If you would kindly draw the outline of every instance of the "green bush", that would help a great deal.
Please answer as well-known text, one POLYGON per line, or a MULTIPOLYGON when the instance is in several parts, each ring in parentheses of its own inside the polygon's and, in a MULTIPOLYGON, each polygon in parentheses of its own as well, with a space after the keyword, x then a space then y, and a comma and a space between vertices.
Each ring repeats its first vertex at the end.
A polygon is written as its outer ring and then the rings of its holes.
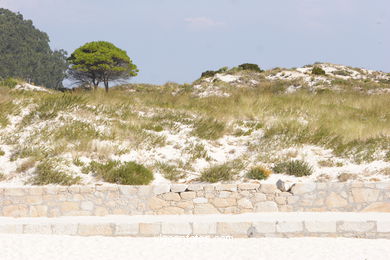
POLYGON ((0 156, 1 156, 5 155, 5 153, 0 147, 0 156))
POLYGON ((308 176, 312 174, 313 170, 311 166, 306 162, 302 160, 291 160, 287 162, 282 162, 275 165, 273 169, 274 172, 279 173, 284 173, 289 175, 293 175, 297 177, 308 176))
POLYGON ((217 120, 213 118, 204 118, 197 121, 196 120, 195 126, 193 130, 193 134, 198 137, 203 139, 210 140, 215 140, 223 136, 225 129, 225 123, 217 120))
POLYGON ((325 72, 321 67, 315 66, 314 68, 313 66, 312 73, 314 75, 323 75, 327 74, 325 72))
POLYGON ((242 167, 242 165, 238 165, 234 163, 225 163, 225 164, 213 166, 206 169, 201 173, 200 180, 201 181, 213 183, 220 181, 227 181, 231 180, 238 174, 238 170, 242 167))
POLYGON ((39 104, 37 109, 36 109, 35 113, 38 114, 39 118, 44 120, 51 119, 55 118, 59 112, 69 110, 85 104, 86 102, 85 98, 80 96, 74 95, 70 93, 66 93, 59 95, 49 95, 42 99, 43 101, 39 104))
POLYGON ((45 160, 38 165, 35 172, 35 176, 30 179, 30 182, 34 185, 43 185, 52 184, 67 185, 67 186, 80 183, 81 179, 80 177, 74 177, 58 169, 57 165, 55 160, 45 160))
POLYGON ((111 160, 104 164, 96 162, 91 162, 89 168, 84 170, 84 172, 89 171, 100 177, 107 182, 128 185, 146 185, 150 183, 154 178, 153 173, 142 165, 138 164, 134 162, 125 162, 113 161, 111 160))
POLYGON ((263 72, 257 64, 245 63, 238 66, 238 67, 243 70, 250 70, 258 72, 263 72))
POLYGON ((0 80, 0 86, 5 86, 10 88, 14 88, 18 83, 18 80, 17 80, 13 78, 7 78, 3 80, 0 80))
POLYGON ((155 166, 166 179, 173 181, 177 181, 181 179, 186 177, 186 176, 185 172, 182 171, 177 168, 177 166, 166 163, 161 162, 157 162, 155 165, 155 166))
POLYGON ((80 121, 74 121, 71 123, 63 126, 58 129, 55 134, 55 138, 58 139, 64 139, 68 141, 87 140, 98 138, 100 135, 91 124, 80 121))
POLYGON ((250 179, 254 179, 258 180, 267 179, 271 173, 271 171, 263 167, 259 166, 250 169, 246 175, 246 177, 250 179))
POLYGON ((213 77, 218 73, 224 73, 228 71, 228 67, 224 66, 226 67, 223 67, 216 71, 210 70, 208 70, 204 72, 201 74, 201 78, 213 77))

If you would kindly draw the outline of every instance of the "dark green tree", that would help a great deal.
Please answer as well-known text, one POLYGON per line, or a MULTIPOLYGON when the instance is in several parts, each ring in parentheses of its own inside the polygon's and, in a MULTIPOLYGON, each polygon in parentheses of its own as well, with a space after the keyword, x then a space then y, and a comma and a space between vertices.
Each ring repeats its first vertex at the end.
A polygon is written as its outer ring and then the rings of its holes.
POLYGON ((95 89, 98 87, 99 83, 104 83, 106 92, 108 92, 109 84, 110 81, 124 80, 137 75, 138 69, 132 62, 125 51, 118 48, 111 43, 103 41, 96 41, 87 43, 74 51, 68 59, 70 66, 68 70, 68 78, 82 84, 88 84, 93 85, 95 89))
POLYGON ((24 20, 22 15, 0 7, 0 77, 4 78, 11 77, 21 78, 27 81, 50 88, 61 88, 67 67, 66 56, 66 52, 62 50, 51 51, 49 44, 49 38, 47 34, 35 28, 31 20, 24 20))

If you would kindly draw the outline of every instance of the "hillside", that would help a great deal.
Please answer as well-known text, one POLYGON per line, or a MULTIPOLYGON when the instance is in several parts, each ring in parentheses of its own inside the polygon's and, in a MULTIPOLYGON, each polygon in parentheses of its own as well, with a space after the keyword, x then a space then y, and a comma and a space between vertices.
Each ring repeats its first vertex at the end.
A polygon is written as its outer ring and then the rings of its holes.
POLYGON ((386 73, 325 63, 290 69, 278 68, 262 72, 236 68, 222 70, 203 77, 190 84, 167 83, 161 86, 142 84, 132 84, 115 87, 107 94, 102 91, 92 92, 79 90, 63 93, 22 83, 14 87, 0 86, 0 186, 59 183, 101 184, 108 180, 105 174, 124 162, 134 161, 152 171, 154 178, 153 183, 177 182, 181 183, 198 182, 236 182, 255 177, 261 178, 273 171, 265 181, 274 183, 280 179, 288 182, 365 180, 376 181, 390 179, 390 74, 386 73), (322 75, 312 74, 313 67, 321 67, 326 74, 322 75), (294 176, 305 172, 307 176, 294 176))

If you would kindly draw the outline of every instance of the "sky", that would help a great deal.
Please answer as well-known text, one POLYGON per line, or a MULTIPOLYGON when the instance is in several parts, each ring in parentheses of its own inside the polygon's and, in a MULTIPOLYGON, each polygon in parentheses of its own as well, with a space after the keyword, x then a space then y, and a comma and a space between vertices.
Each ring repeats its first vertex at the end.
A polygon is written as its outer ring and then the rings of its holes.
POLYGON ((27 19, 31 19, 36 27, 49 35, 52 49, 64 49, 70 54, 77 48, 88 42, 101 40, 113 42, 119 48, 124 49, 140 70, 139 75, 130 81, 159 84, 171 81, 181 83, 190 83, 197 79, 203 71, 219 69, 224 66, 233 67, 243 63, 255 63, 264 69, 279 67, 297 67, 316 62, 328 62, 390 72, 390 0, 188 0, 0 0, 0 7, 19 12, 27 19))

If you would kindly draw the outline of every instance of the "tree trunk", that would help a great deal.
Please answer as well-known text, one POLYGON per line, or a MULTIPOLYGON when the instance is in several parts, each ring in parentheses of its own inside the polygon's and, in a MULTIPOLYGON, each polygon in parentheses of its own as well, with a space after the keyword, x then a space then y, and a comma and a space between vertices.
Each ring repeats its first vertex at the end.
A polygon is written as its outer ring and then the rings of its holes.
POLYGON ((106 93, 107 93, 109 88, 109 85, 108 81, 104 81, 104 84, 106 93))

